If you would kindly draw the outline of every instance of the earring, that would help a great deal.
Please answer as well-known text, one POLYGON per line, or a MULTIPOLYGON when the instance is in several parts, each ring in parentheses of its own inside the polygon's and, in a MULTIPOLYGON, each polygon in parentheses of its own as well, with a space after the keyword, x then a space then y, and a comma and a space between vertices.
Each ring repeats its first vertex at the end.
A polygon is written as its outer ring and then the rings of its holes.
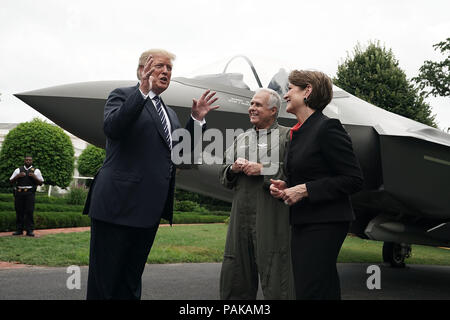
POLYGON ((307 106, 308 104, 308 100, 305 96, 304 98, 304 102, 307 106))

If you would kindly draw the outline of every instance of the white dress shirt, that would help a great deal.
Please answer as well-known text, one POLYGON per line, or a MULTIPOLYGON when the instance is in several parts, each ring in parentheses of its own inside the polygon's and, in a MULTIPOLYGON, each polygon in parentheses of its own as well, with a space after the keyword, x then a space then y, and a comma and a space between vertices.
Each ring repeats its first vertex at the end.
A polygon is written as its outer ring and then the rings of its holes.
MULTIPOLYGON (((41 173, 39 169, 35 169, 34 173, 36 176, 39 181, 44 182, 44 178, 43 178, 41 173)), ((20 172, 20 168, 17 168, 13 173, 11 177, 10 176, 10 181, 14 179, 20 172)), ((24 170, 28 170, 34 166, 27 167, 23 166, 26 169, 24 170)), ((22 186, 22 188, 32 188, 32 186, 22 186)))
MULTIPOLYGON (((172 138, 171 131, 172 133, 170 121, 165 109, 166 108, 162 108, 163 113, 165 117, 168 127, 168 128, 170 139, 171 145, 172 143, 172 138)), ((139 87, 139 90, 143 98, 145 99, 149 98, 153 100, 151 101, 154 102, 153 99, 156 95, 153 91, 149 91, 149 92, 146 96, 140 89, 139 87)), ((203 126, 206 122, 205 118, 201 121, 198 120, 193 117, 191 113, 191 118, 201 126, 203 126)), ((161 98, 161 103, 164 104, 162 100, 161 98)), ((156 105, 155 108, 156 110, 156 105)))

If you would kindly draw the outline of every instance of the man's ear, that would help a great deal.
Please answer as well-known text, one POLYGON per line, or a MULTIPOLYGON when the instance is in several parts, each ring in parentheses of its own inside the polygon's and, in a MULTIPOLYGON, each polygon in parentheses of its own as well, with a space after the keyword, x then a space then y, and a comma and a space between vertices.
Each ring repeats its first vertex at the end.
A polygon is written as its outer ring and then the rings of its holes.
POLYGON ((277 108, 276 107, 272 107, 271 109, 272 113, 272 115, 276 120, 277 108))

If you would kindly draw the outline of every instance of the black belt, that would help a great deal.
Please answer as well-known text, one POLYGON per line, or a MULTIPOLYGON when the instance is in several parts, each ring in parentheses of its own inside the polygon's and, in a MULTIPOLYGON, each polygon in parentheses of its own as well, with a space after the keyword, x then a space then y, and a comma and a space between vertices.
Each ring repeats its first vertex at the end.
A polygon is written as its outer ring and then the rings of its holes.
POLYGON ((20 193, 22 192, 24 193, 33 191, 33 188, 17 188, 16 191, 20 193))

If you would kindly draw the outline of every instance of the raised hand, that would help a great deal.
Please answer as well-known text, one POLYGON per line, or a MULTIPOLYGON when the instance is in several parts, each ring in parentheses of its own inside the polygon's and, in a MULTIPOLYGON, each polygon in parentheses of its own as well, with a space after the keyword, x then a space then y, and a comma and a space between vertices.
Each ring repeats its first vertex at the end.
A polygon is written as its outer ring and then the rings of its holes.
POLYGON ((140 90, 146 95, 149 93, 152 88, 153 77, 151 76, 154 71, 155 71, 155 67, 153 65, 152 67, 153 61, 153 56, 149 55, 147 59, 141 72, 141 79, 140 90))
POLYGON ((211 94, 209 89, 203 93, 203 94, 198 100, 194 99, 193 100, 192 108, 191 112, 193 117, 197 120, 202 121, 207 114, 212 110, 219 108, 219 106, 218 105, 214 106, 210 106, 219 99, 217 98, 213 98, 216 93, 217 92, 212 92, 211 94))

